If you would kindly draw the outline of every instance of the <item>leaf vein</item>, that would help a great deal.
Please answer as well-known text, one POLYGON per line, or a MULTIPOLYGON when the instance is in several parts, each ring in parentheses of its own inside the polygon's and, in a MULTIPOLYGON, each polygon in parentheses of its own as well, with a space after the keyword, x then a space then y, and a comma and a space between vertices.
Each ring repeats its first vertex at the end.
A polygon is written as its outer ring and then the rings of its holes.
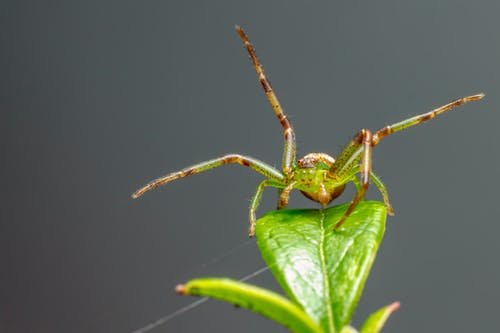
POLYGON ((331 297, 331 290, 330 281, 328 278, 328 274, 326 265, 325 250, 325 224, 324 226, 325 218, 325 214, 323 208, 320 211, 320 225, 321 231, 319 248, 320 264, 324 283, 325 293, 327 304, 326 308, 328 323, 329 332, 335 332, 334 322, 333 317, 333 313, 331 297))

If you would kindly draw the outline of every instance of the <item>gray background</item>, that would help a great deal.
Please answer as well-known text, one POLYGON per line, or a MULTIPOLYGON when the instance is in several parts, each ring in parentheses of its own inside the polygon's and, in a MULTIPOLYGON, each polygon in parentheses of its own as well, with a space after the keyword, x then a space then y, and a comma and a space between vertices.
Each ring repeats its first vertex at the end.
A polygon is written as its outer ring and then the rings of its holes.
MULTIPOLYGON (((247 206, 261 175, 239 166, 228 166, 179 181, 135 201, 130 198, 131 191, 151 179, 184 166, 230 152, 241 152, 279 166, 282 147, 282 133, 233 26, 236 22, 246 29, 297 132, 299 155, 321 150, 334 155, 359 128, 375 129, 443 104, 456 97, 484 91, 488 98, 462 107, 434 121, 386 139, 374 150, 374 168, 387 184, 397 216, 388 220, 387 233, 355 316, 355 325, 384 304, 400 299, 403 308, 391 318, 384 332, 490 332, 498 330, 499 267, 498 174, 500 159, 498 154, 500 27, 498 1, 231 1, 4 1, 0 3, 1 210, 0 239, 0 332, 130 332, 195 300, 174 295, 173 286, 194 277, 210 275, 240 278, 264 266, 253 241, 247 242, 247 206)), ((286 332, 284 328, 253 313, 219 302, 211 301, 171 321, 153 332, 286 332)), ((259 215, 275 207, 276 192, 269 189, 264 195, 259 215)), ((250 282, 278 290, 269 271, 250 282)), ((315 207, 294 192, 290 207, 315 207)), ((368 198, 380 199, 379 193, 371 189, 368 198)), ((350 200, 351 190, 338 201, 350 200)))

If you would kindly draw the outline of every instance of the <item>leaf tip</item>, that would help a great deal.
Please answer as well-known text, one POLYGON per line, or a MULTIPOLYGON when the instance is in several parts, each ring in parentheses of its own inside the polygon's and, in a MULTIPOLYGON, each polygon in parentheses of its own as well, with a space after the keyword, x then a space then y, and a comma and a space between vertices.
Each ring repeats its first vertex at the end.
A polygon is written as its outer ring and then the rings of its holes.
POLYGON ((402 304, 398 301, 397 301, 387 306, 388 309, 391 313, 399 309, 401 305, 402 304))
POLYGON ((186 287, 183 285, 182 284, 178 284, 175 288, 175 292, 180 295, 185 295, 186 293, 186 287))

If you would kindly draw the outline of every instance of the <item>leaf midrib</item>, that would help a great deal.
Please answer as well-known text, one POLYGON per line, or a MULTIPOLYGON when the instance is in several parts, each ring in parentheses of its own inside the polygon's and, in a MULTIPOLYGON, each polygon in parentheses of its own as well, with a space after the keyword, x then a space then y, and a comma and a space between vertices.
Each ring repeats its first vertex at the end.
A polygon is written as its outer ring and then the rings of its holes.
POLYGON ((331 293, 330 288, 331 288, 329 279, 327 277, 329 276, 327 271, 325 255, 325 228, 324 223, 325 217, 325 213, 323 209, 320 209, 320 225, 321 231, 319 248, 320 264, 323 278, 324 277, 323 281, 325 292, 326 300, 327 304, 326 305, 326 309, 328 321, 328 328, 329 328, 328 332, 333 333, 335 332, 333 313, 331 298, 331 293))

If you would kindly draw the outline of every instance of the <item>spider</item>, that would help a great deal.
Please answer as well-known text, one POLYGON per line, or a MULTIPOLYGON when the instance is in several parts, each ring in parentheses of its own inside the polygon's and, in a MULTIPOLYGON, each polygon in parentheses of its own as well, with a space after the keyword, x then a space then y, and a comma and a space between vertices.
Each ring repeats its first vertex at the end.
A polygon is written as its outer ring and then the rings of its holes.
POLYGON ((236 163, 250 168, 267 177, 257 187, 249 208, 249 237, 253 236, 255 232, 256 217, 255 213, 265 187, 273 187, 279 190, 278 210, 283 209, 287 206, 290 192, 294 189, 298 190, 309 199, 319 203, 324 207, 343 192, 347 183, 353 182, 357 190, 356 194, 342 217, 333 228, 338 229, 350 215, 358 203, 362 200, 371 180, 381 193, 388 214, 395 215, 389 201, 387 189, 378 176, 372 171, 371 164, 372 148, 378 144, 383 138, 391 134, 432 119, 436 116, 453 108, 465 103, 478 100, 484 97, 483 93, 460 98, 433 110, 393 124, 385 127, 373 133, 367 129, 361 129, 343 148, 336 159, 323 152, 311 153, 296 161, 296 145, 295 134, 291 123, 284 111, 257 57, 253 47, 243 29, 236 24, 236 31, 245 45, 265 93, 284 131, 284 147, 281 171, 255 158, 238 154, 230 154, 196 164, 156 179, 136 191, 131 197, 137 198, 149 191, 169 182, 224 165, 236 163))

